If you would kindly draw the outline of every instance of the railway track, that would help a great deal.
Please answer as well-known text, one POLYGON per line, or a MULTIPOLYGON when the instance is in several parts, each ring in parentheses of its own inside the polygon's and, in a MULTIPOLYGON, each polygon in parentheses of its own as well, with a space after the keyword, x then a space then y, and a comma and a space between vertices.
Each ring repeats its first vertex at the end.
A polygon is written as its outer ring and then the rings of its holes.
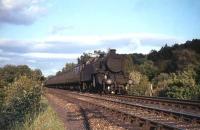
POLYGON ((200 120, 200 102, 195 100, 181 100, 166 98, 161 98, 142 96, 125 96, 107 95, 103 95, 103 97, 114 100, 123 102, 140 107, 156 109, 161 109, 166 112, 169 111, 175 115, 181 116, 184 118, 184 116, 190 118, 191 116, 191 122, 193 122, 199 120, 200 120), (181 112, 181 115, 180 114, 181 112))
POLYGON ((130 102, 134 102, 140 104, 152 105, 156 105, 158 107, 168 109, 173 109, 178 111, 182 110, 180 111, 191 114, 196 114, 200 115, 200 101, 196 100, 184 100, 168 98, 155 97, 141 96, 126 96, 118 95, 120 96, 112 95, 106 95, 106 97, 116 98, 120 100, 125 100, 130 102))
MULTIPOLYGON (((198 115, 185 110, 190 110, 188 109, 183 110, 185 111, 180 111, 174 110, 176 102, 175 100, 171 100, 172 103, 169 106, 170 102, 165 99, 157 99, 153 100, 153 98, 150 100, 142 98, 140 102, 140 99, 132 99, 131 97, 119 96, 118 97, 109 95, 107 96, 102 96, 91 94, 82 94, 75 92, 69 92, 64 90, 60 90, 56 93, 63 96, 68 96, 76 99, 91 105, 94 105, 111 112, 116 115, 122 118, 126 121, 132 122, 133 124, 138 126, 143 129, 148 129, 152 130, 156 129, 175 129, 180 130, 184 129, 199 130, 200 128, 200 119, 199 112, 198 115), (158 100, 164 100, 162 104, 157 102, 162 102, 158 100), (171 109, 167 109, 172 105, 171 109), (164 106, 168 106, 165 108, 164 110, 164 106), (146 105, 144 104, 147 103, 146 105)), ((198 111, 199 107, 199 106, 198 102, 197 102, 190 103, 189 107, 190 109, 194 107, 194 111, 198 111)), ((179 99, 177 105, 181 107, 179 108, 185 108, 186 102, 182 103, 179 99)))

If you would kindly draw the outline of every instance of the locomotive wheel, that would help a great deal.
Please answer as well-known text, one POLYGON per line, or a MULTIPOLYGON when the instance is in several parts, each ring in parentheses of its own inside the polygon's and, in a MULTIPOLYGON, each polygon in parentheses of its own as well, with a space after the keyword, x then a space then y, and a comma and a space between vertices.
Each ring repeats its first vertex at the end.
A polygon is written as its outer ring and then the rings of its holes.
POLYGON ((79 91, 82 92, 83 90, 83 83, 81 83, 79 87, 79 91))
POLYGON ((82 92, 85 92, 86 90, 86 84, 87 83, 83 82, 82 87, 82 92))
POLYGON ((101 86, 96 80, 96 76, 94 74, 92 77, 92 88, 95 93, 98 93, 96 92, 101 93, 102 89, 101 91, 101 86))
POLYGON ((109 94, 109 92, 106 86, 105 82, 102 83, 103 87, 103 93, 105 94, 109 94))

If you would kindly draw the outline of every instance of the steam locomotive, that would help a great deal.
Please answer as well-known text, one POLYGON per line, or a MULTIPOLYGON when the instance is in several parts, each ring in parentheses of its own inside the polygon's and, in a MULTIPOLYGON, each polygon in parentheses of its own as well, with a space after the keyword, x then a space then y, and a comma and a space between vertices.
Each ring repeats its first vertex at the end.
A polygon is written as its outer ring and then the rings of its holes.
POLYGON ((72 69, 50 78, 45 82, 45 86, 55 88, 69 89, 78 90, 83 92, 87 91, 88 92, 96 92, 103 93, 108 94, 106 93, 121 94, 126 94, 127 92, 127 84, 129 83, 128 74, 125 73, 124 63, 124 55, 118 54, 116 54, 116 50, 114 49, 110 49, 108 53, 103 55, 104 54, 101 54, 97 57, 90 58, 86 63, 79 64, 75 67, 72 69))

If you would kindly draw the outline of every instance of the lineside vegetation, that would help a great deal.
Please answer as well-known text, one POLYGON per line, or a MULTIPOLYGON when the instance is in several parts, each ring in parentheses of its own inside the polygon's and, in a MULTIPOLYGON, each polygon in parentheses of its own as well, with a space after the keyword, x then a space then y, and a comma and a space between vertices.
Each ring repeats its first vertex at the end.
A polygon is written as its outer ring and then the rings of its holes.
MULTIPOLYGON (((160 51, 153 50, 148 54, 140 54, 136 53, 128 54, 124 54, 125 58, 124 66, 126 71, 130 76, 134 83, 130 86, 126 86, 128 87, 128 94, 133 95, 139 95, 154 96, 174 98, 183 99, 189 99, 200 100, 200 43, 200 39, 194 39, 191 41, 186 41, 186 43, 179 44, 175 44, 171 46, 166 45, 159 50, 160 51)), ((91 58, 91 53, 82 53, 84 54, 77 59, 77 63, 83 63, 87 61, 87 60, 91 58)), ((70 69, 71 67, 77 65, 72 63, 67 63, 63 69, 56 74, 58 74, 70 69)), ((94 52, 94 54, 106 53, 99 50, 94 52)))
POLYGON ((200 100, 200 44, 200 40, 195 39, 182 44, 175 44, 172 46, 168 46, 167 44, 158 51, 152 50, 148 55, 140 54, 128 54, 126 55, 129 60, 127 62, 127 69, 130 74, 130 78, 134 81, 133 85, 129 86, 129 94, 140 95, 144 95, 148 96, 150 95, 162 97, 166 97, 182 99, 187 99, 200 100))
POLYGON ((41 101, 41 99, 43 92, 42 84, 44 80, 44 78, 40 70, 36 69, 37 70, 31 70, 28 66, 24 65, 15 66, 13 65, 7 65, 2 68, 0 68, 0 129, 6 130, 9 129, 24 129, 33 128, 33 126, 37 125, 42 126, 36 121, 38 120, 42 120, 39 118, 42 118, 48 122, 50 123, 53 122, 49 120, 57 120, 56 117, 55 113, 53 113, 52 109, 49 107, 47 102, 41 101), (52 119, 45 119, 45 117, 47 118, 48 112, 50 117, 54 118, 52 119))

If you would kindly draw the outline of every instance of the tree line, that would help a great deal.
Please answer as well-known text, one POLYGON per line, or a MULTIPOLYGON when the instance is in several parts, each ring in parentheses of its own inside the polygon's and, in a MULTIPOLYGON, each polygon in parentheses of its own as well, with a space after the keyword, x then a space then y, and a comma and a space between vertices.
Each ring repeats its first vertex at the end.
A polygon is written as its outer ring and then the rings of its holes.
MULTIPOLYGON (((148 54, 140 54, 136 53, 128 54, 124 54, 125 59, 125 63, 124 65, 125 71, 129 74, 129 78, 133 80, 133 85, 127 87, 129 88, 128 94, 154 96, 175 98, 182 99, 200 99, 200 43, 200 39, 194 39, 191 41, 187 41, 182 44, 175 44, 169 47, 167 44, 157 51, 153 50, 148 54)), ((91 57, 92 53, 83 53, 77 60, 78 64, 86 62, 91 57)), ((70 69, 77 65, 73 63, 67 63, 63 69, 58 73, 66 72, 64 71, 70 69)), ((93 53, 99 55, 101 54, 105 55, 105 52, 98 50, 93 53)))
POLYGON ((152 50, 149 54, 143 55, 145 54, 137 54, 135 53, 126 55, 127 59, 128 59, 126 67, 129 73, 134 76, 130 77, 135 81, 136 84, 132 85, 130 89, 130 94, 145 95, 149 95, 148 89, 152 86, 152 95, 155 96, 175 98, 182 99, 200 99, 200 59, 199 61, 200 55, 200 39, 195 39, 191 41, 187 41, 183 44, 175 44, 171 46, 166 45, 159 50, 160 51, 152 50), (145 85, 138 85, 137 82, 144 84, 145 85), (138 89, 141 91, 136 91, 138 89), (141 80, 146 80, 144 81, 141 80))

